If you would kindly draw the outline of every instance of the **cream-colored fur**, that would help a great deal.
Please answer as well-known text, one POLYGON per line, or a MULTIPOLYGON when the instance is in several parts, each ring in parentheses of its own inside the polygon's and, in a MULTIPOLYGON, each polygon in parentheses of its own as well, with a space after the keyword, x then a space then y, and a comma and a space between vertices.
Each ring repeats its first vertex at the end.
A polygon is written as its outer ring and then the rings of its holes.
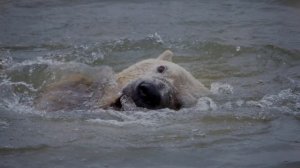
POLYGON ((187 107, 195 104, 200 97, 207 95, 211 92, 199 81, 192 76, 189 72, 180 66, 172 62, 172 58, 174 54, 169 50, 164 51, 158 58, 154 59, 150 59, 144 60, 133 65, 122 71, 116 75, 116 85, 108 89, 109 90, 102 100, 100 102, 100 106, 105 107, 107 106, 117 99, 121 92, 123 88, 131 82, 139 78, 149 78, 157 76, 161 77, 165 79, 169 82, 176 88, 176 92, 178 93, 177 97, 181 102, 184 107, 187 107), (168 69, 162 74, 157 73, 156 68, 162 65, 168 69))
MULTIPOLYGON (((173 53, 168 50, 161 54, 158 58, 144 60, 133 65, 114 75, 116 79, 104 84, 105 86, 98 87, 97 82, 85 75, 73 75, 49 86, 40 95, 36 102, 36 107, 43 109, 57 110, 62 109, 69 109, 70 106, 75 106, 82 103, 78 94, 82 94, 88 95, 91 93, 95 94, 99 93, 94 89, 101 89, 101 95, 97 95, 97 106, 100 108, 107 108, 113 105, 120 97, 124 88, 134 81, 140 79, 145 79, 158 78, 163 79, 173 86, 176 97, 182 107, 188 107, 194 105, 200 97, 209 94, 209 90, 200 82, 196 79, 186 70, 180 66, 172 62, 173 53), (164 66, 166 70, 162 73, 158 73, 157 67, 164 66), (69 91, 66 91, 66 88, 72 92, 79 90, 78 93, 68 95, 69 91)), ((82 101, 87 101, 87 99, 83 99, 82 101)))

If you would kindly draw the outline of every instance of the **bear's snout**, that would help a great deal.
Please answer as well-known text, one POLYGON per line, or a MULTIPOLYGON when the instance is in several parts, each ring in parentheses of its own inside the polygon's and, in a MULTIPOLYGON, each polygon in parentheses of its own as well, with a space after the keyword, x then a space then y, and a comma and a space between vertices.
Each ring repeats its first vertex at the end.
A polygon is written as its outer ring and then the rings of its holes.
POLYGON ((135 93, 140 100, 141 100, 140 103, 143 103, 139 105, 141 106, 148 106, 148 108, 154 108, 160 105, 161 100, 161 96, 160 91, 158 87, 156 84, 144 81, 140 83, 136 86, 135 93))
POLYGON ((175 89, 165 80, 160 78, 154 77, 150 78, 141 78, 130 83, 122 90, 122 93, 118 100, 113 104, 113 106, 118 108, 122 108, 123 105, 121 101, 120 103, 122 97, 125 96, 126 98, 131 100, 137 107, 141 107, 149 109, 158 109, 165 108, 178 109, 178 102, 175 93, 175 89))

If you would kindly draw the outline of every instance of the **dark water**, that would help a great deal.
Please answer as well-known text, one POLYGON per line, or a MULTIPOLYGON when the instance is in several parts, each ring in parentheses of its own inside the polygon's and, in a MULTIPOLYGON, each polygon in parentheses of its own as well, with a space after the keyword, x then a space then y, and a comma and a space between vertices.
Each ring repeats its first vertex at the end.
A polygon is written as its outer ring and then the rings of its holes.
POLYGON ((296 168, 300 166, 300 2, 296 0, 268 0, 240 1, 236 0, 218 1, 214 0, 160 1, 124 1, 116 0, 104 1, 88 0, 84 1, 56 0, 49 1, 35 0, 1 0, 0 6, 0 167, 129 167, 213 167, 249 167, 296 168), (195 107, 174 111, 166 109, 154 111, 127 111, 121 112, 101 109, 68 111, 47 113, 32 108, 33 100, 45 85, 59 77, 59 73, 65 70, 89 72, 108 64, 117 72, 139 60, 156 56, 166 49, 171 49, 177 56, 174 61, 185 68, 212 90, 214 96, 201 98, 195 107))

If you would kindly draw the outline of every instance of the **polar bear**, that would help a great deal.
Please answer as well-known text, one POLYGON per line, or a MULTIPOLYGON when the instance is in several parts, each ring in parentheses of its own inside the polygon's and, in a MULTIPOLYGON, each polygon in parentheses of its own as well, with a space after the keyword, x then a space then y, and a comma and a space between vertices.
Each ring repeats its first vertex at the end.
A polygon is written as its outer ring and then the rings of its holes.
POLYGON ((124 105, 123 99, 136 105, 135 106, 148 109, 155 109, 168 108, 176 110, 185 107, 189 107, 196 104, 200 97, 206 96, 211 93, 202 83, 195 78, 186 70, 182 67, 172 62, 173 53, 168 49, 155 59, 149 59, 139 62, 116 74, 112 74, 113 78, 105 83, 94 82, 97 80, 81 74, 77 74, 69 77, 59 82, 53 84, 43 91, 35 103, 39 109, 56 110, 73 108, 79 105, 85 104, 91 100, 91 93, 96 93, 96 107, 101 108, 111 108, 122 110, 124 105))

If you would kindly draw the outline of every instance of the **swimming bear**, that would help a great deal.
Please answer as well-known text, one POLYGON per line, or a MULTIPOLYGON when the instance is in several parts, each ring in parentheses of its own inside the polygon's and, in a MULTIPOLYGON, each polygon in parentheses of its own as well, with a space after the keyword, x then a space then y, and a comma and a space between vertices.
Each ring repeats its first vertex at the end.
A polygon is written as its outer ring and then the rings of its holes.
POLYGON ((65 78, 62 80, 51 84, 42 91, 35 102, 36 107, 41 110, 52 111, 71 109, 88 104, 93 101, 95 101, 93 106, 97 108, 111 108, 123 110, 124 101, 129 102, 138 107, 149 109, 155 109, 168 108, 176 110, 186 107, 190 107, 196 104, 199 98, 210 94, 210 92, 205 86, 182 67, 172 62, 172 57, 175 55, 169 50, 167 50, 155 59, 147 59, 134 64, 120 72, 116 74, 112 73, 112 79, 102 80, 107 82, 100 82, 96 78, 101 78, 101 74, 96 77, 91 77, 85 74, 75 74, 65 78))

